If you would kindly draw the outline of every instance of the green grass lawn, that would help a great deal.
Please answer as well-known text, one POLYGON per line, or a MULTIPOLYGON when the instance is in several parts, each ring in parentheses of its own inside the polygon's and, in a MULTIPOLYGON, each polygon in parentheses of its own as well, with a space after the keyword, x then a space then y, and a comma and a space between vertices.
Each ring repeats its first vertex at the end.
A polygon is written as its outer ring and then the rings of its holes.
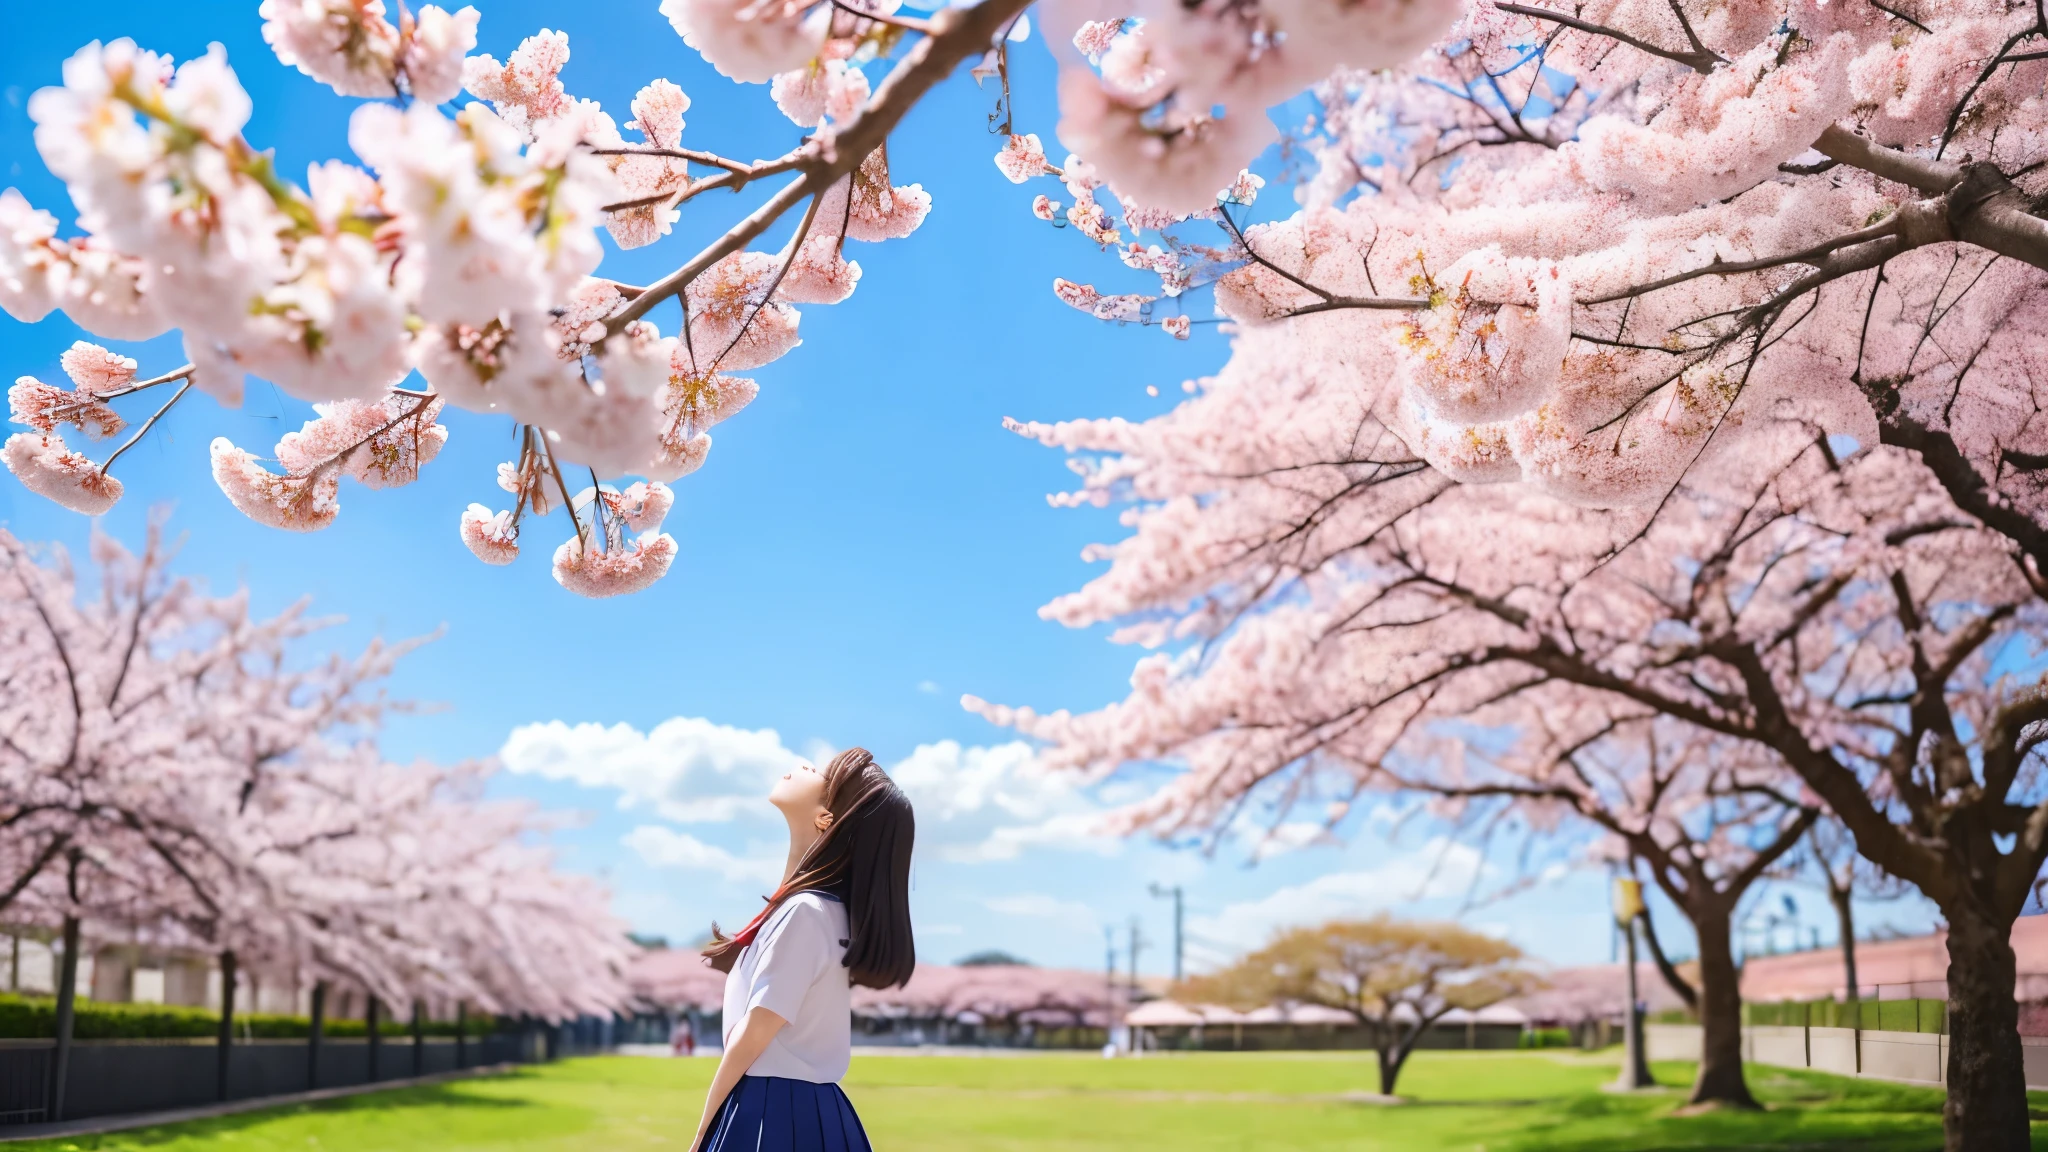
MULTIPOLYGON (((1372 1087, 1371 1054, 1188 1054, 1106 1062, 1093 1054, 856 1058, 847 1087, 881 1152, 1092 1150, 1437 1150, 1592 1152, 1671 1148, 1937 1149, 1941 1095, 1930 1090, 1753 1066, 1750 1084, 1769 1109, 1764 1113, 1675 1116, 1680 1091, 1623 1097, 1599 1091, 1617 1068, 1611 1055, 1504 1053, 1418 1053, 1402 1077, 1404 1103, 1389 1105, 1348 1098, 1372 1087)), ((685 1148, 714 1062, 620 1057, 573 1060, 503 1076, 149 1130, 17 1145, 40 1152, 219 1149, 263 1152, 514 1149, 548 1152, 685 1148)), ((1659 1080, 1683 1085, 1692 1071, 1685 1065, 1658 1065, 1659 1080)), ((2040 1124, 2034 1147, 2048 1150, 2048 1124, 2040 1124)))

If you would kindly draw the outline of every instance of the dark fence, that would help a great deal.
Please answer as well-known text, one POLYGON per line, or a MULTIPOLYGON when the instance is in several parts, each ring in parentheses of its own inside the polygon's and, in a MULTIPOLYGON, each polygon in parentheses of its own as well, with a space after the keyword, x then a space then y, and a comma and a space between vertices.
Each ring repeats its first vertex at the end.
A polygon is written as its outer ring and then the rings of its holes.
POLYGON ((1748 1003, 1743 1006, 1744 1023, 1750 1025, 1798 1026, 1852 1028, 1873 1031, 1945 1033, 1947 1021, 1945 1000, 1915 998, 1910 999, 1879 1000, 1748 1003))
POLYGON ((324 1038, 315 1057, 308 1040, 240 1039, 229 1048, 225 1094, 220 1083, 220 1051, 215 1042, 185 1039, 73 1041, 59 1113, 50 1113, 55 1042, 47 1039, 0 1040, 0 1125, 69 1120, 201 1106, 226 1100, 245 1100, 322 1089, 351 1087, 479 1066, 534 1062, 606 1050, 616 1041, 610 1020, 585 1019, 556 1026, 535 1025, 523 1031, 464 1038, 429 1036, 416 1045, 411 1037, 384 1036, 374 1045, 365 1037, 324 1038))

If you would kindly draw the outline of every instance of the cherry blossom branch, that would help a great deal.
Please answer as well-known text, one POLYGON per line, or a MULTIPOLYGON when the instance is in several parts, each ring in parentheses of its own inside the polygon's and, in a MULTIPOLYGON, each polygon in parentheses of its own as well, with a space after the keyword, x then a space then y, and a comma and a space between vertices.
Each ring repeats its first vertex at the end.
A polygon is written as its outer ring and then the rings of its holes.
POLYGON ((933 33, 933 21, 915 17, 902 16, 857 8, 841 0, 831 0, 831 5, 835 9, 852 15, 858 19, 928 35, 933 33))
MULTIPOLYGON (((601 211, 616 212, 658 204, 674 208, 706 192, 723 189, 737 192, 755 180, 795 170, 802 166, 806 149, 800 148, 774 160, 743 164, 716 158, 708 162, 726 169, 720 173, 689 182, 677 190, 604 205, 601 211)), ((621 154, 668 155, 683 157, 688 150, 646 149, 591 150, 598 155, 621 154)))
POLYGON ((1579 302, 1585 305, 1603 304, 1640 296, 1701 277, 1733 275, 1770 269, 1796 263, 1815 264, 1819 258, 1843 248, 1896 234, 1901 226, 1899 218, 1894 216, 1877 224, 1833 238, 1798 252, 1743 261, 1725 261, 1718 257, 1706 265, 1579 302))
POLYGON ((1219 204, 1216 209, 1225 229, 1250 261, 1319 298, 1319 303, 1290 310, 1283 319, 1329 311, 1353 309, 1405 311, 1428 307, 1428 298, 1355 297, 1336 294, 1321 288, 1290 272, 1257 253, 1229 213, 1227 206, 1219 204))
POLYGON ((1672 6, 1694 46, 1686 51, 1666 49, 1607 26, 1592 23, 1566 14, 1521 4, 1496 2, 1494 6, 1501 11, 1555 23, 1587 33, 1612 39, 1655 56, 1683 64, 1702 74, 1710 74, 1716 65, 1727 61, 1701 44, 1676 1, 1672 0, 1672 6))
POLYGON ((2011 34, 1995 55, 1984 64, 1979 73, 1952 108, 1935 152, 1936 160, 1940 158, 1953 138, 1964 114, 1973 99, 1998 68, 2008 63, 2008 55, 2020 42, 2035 36, 2048 35, 2048 23, 2044 23, 2037 8, 2036 24, 2011 34))
POLYGON ((1995 166, 1984 162, 1961 164, 1916 156, 1876 144, 1839 125, 1830 125, 1814 144, 1815 150, 1838 161, 1937 198, 1921 216, 1927 233, 1918 243, 1958 240, 2021 260, 2037 268, 2048 269, 2048 223, 2030 213, 2027 197, 1995 166))
POLYGON ((771 162, 757 161, 751 164, 735 161, 710 152, 681 148, 620 146, 586 149, 589 154, 598 156, 633 155, 681 159, 723 169, 747 181, 762 173, 758 169, 771 162))
POLYGON ((570 516, 575 529, 579 545, 587 549, 589 544, 584 526, 574 507, 574 503, 568 491, 558 463, 555 458, 551 449, 544 449, 543 459, 547 469, 552 474, 565 509, 570 516))
MULTIPOLYGON (((800 254, 820 207, 822 196, 812 196, 791 240, 788 254, 779 266, 759 301, 755 303, 745 319, 726 346, 712 362, 711 370, 716 371, 718 366, 737 346, 766 307, 771 303, 776 292, 800 254)), ((851 197, 849 192, 848 209, 850 213, 851 197)), ((844 224, 842 220, 841 227, 843 235, 844 224)))
POLYGON ((817 134, 794 154, 790 167, 803 171, 801 176, 678 269, 655 282, 606 323, 608 336, 644 316, 656 305, 676 295, 712 265, 757 238, 806 196, 822 193, 836 180, 851 173, 873 150, 881 146, 908 110, 962 61, 985 52, 997 34, 1028 6, 1031 0, 985 0, 970 8, 944 8, 930 18, 928 35, 911 48, 876 89, 865 108, 841 130, 817 134))
POLYGON ((64 831, 55 835, 5 891, 0 893, 0 909, 6 909, 42 873, 55 858, 69 847, 72 839, 72 832, 64 831))
POLYGON ((144 437, 158 420, 170 410, 193 386, 193 381, 188 378, 172 397, 149 417, 132 436, 115 450, 99 468, 101 475, 106 475, 114 462, 144 437))

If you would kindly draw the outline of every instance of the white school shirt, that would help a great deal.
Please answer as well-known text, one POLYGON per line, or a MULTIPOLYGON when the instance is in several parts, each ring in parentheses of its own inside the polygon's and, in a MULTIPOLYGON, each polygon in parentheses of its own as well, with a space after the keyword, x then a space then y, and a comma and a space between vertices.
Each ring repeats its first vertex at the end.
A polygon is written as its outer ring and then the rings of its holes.
POLYGON ((765 1007, 787 1022, 745 1074, 834 1084, 844 1078, 850 1063, 850 974, 844 963, 849 935, 847 912, 842 902, 814 891, 796 894, 775 911, 726 976, 723 1001, 723 1032, 727 1045, 752 1008, 765 1007))

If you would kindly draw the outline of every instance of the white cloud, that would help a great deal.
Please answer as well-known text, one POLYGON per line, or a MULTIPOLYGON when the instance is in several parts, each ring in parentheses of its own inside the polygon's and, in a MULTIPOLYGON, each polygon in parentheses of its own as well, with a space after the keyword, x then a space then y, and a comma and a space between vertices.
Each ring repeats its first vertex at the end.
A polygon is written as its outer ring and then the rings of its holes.
POLYGON ((929 832, 943 858, 964 862, 1012 860, 1031 848, 1051 847, 1113 854, 1121 849, 1121 839, 1102 828, 1103 808, 1085 792, 1085 783, 1077 775, 1045 769, 1031 745, 1018 741, 990 747, 962 745, 948 740, 920 746, 889 770, 916 805, 921 833, 929 832))
POLYGON ((937 682, 927 679, 919 682, 916 687, 919 692, 927 694, 937 694, 942 691, 941 687, 937 682))
POLYGON ((713 873, 730 882, 754 882, 772 885, 780 879, 785 860, 763 856, 743 857, 674 829, 657 825, 640 825, 622 837, 622 843, 639 854, 644 861, 653 866, 713 873))
POLYGON ((786 747, 774 729, 746 730, 689 717, 667 719, 645 735, 629 725, 569 724, 558 721, 523 726, 512 731, 498 756, 510 772, 618 790, 620 809, 652 805, 664 819, 678 823, 713 823, 729 821, 750 809, 769 816, 765 796, 773 780, 790 770, 802 757, 786 747))
POLYGON ((948 859, 966 863, 979 863, 1014 860, 1031 849, 1046 848, 1094 852, 1107 857, 1121 853, 1123 839, 1104 831, 1102 813, 1084 811, 1050 817, 1034 824, 997 827, 975 842, 942 846, 941 853, 948 859))
POLYGON ((1485 865, 1480 851, 1466 845, 1437 838, 1373 868, 1326 874, 1302 884, 1281 888, 1258 900, 1229 905, 1215 915, 1190 917, 1187 926, 1190 935, 1203 937, 1214 945, 1243 951, 1263 945, 1278 929, 1375 914, 1409 901, 1462 896, 1485 865))
POLYGON ((1252 843, 1252 861, 1261 862, 1308 846, 1333 845, 1340 843, 1322 823, 1309 821, 1288 821, 1266 830, 1250 829, 1247 837, 1252 843))

